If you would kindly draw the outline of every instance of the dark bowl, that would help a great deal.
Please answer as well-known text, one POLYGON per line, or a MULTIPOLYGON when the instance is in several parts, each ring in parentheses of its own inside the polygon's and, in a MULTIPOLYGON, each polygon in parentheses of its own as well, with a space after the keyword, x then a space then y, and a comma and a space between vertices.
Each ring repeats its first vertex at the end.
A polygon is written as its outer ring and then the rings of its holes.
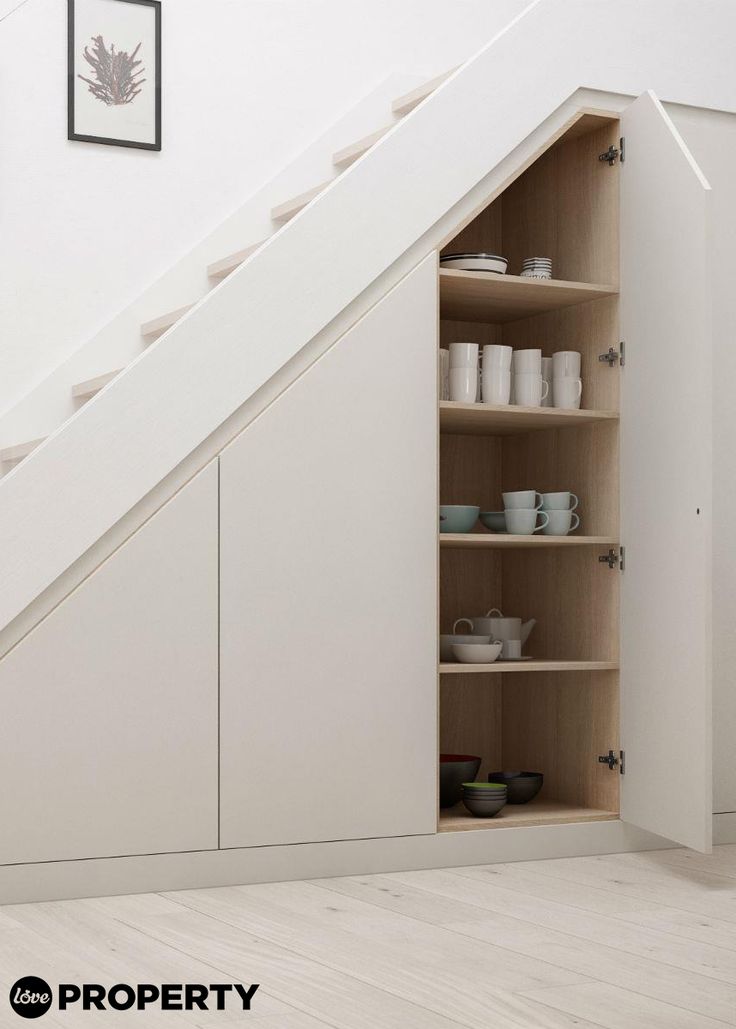
POLYGON ((490 772, 487 781, 506 784, 508 788, 507 799, 509 804, 524 804, 535 798, 542 788, 543 782, 543 773, 522 771, 518 772, 490 772))
POLYGON ((475 817, 489 818, 497 814, 507 803, 505 795, 497 798, 478 798, 465 793, 462 799, 463 804, 468 811, 475 817))
POLYGON ((451 754, 440 754, 440 808, 452 807, 461 800, 463 782, 470 782, 476 779, 481 763, 481 758, 473 755, 451 754))

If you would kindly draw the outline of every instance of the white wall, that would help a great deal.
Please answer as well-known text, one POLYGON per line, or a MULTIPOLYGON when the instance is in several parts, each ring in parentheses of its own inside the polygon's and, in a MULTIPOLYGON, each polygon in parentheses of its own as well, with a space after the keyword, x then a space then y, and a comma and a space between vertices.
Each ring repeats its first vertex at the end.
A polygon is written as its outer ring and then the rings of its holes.
POLYGON ((668 111, 712 186, 714 259, 712 266, 714 307, 713 314, 714 341, 713 540, 714 725, 713 730, 714 771, 714 812, 736 812, 736 763, 733 758, 736 738, 736 615, 736 549, 733 545, 733 525, 736 508, 736 479, 733 454, 736 431, 734 388, 736 381, 736 301, 730 257, 736 237, 736 189, 734 185, 734 156, 736 152, 736 115, 668 105, 668 111))
POLYGON ((30 0, 13 12, 19 0, 0 0, 0 64, 4 88, 0 88, 0 122, 6 144, 0 164, 2 219, 0 261, 0 413, 11 406, 317 136, 390 73, 400 69, 428 77, 461 63, 528 4, 523 0, 335 0, 163 0, 163 150, 160 154, 66 141, 66 4, 59 0, 30 0))

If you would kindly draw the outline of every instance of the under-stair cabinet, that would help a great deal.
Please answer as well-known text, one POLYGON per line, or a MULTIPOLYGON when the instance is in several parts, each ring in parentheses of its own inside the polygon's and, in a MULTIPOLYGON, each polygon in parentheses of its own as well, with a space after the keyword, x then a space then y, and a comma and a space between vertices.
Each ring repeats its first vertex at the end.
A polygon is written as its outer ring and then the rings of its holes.
POLYGON ((146 523, 6 654, 0 665, 0 900, 178 887, 613 850, 672 841, 705 851, 711 844, 711 334, 709 186, 657 99, 646 93, 621 112, 581 111, 452 225, 443 211, 436 235, 378 301, 325 349, 146 523), (582 406, 571 408, 442 400, 438 350, 458 341, 581 353, 582 406), (579 498, 580 528, 567 535, 439 531, 439 505, 468 505, 499 512, 504 492, 569 491, 579 498), (439 808, 439 753, 478 756, 480 782, 496 769, 541 771, 545 783, 536 799, 479 819, 460 804, 439 808), (483 618, 491 608, 536 622, 521 659, 467 665, 440 655, 440 641, 461 618, 483 618), (507 274, 447 268, 440 257, 484 251, 509 258, 507 274), (551 260, 553 279, 522 276, 523 261, 538 254, 551 260))

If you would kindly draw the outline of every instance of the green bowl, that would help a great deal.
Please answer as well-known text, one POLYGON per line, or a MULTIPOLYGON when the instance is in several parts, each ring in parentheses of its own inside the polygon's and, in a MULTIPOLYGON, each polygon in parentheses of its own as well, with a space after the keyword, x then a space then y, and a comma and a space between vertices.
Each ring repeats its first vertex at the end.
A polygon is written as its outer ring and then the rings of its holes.
POLYGON ((480 791, 490 792, 505 791, 507 790, 507 786, 503 784, 488 782, 471 782, 462 784, 463 789, 467 788, 480 791))

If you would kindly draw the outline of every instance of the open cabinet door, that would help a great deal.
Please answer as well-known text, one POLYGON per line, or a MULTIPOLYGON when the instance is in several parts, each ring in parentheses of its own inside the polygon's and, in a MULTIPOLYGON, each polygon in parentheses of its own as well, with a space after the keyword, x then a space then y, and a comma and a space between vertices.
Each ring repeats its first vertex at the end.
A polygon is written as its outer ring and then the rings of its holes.
POLYGON ((710 850, 712 827, 711 706, 711 568, 712 420, 711 317, 707 260, 710 187, 655 95, 646 92, 627 108, 622 119, 626 161, 621 165, 621 322, 626 356, 622 376, 621 448, 622 534, 626 560, 622 577, 621 724, 625 763, 621 801, 621 819, 694 849, 710 850))

